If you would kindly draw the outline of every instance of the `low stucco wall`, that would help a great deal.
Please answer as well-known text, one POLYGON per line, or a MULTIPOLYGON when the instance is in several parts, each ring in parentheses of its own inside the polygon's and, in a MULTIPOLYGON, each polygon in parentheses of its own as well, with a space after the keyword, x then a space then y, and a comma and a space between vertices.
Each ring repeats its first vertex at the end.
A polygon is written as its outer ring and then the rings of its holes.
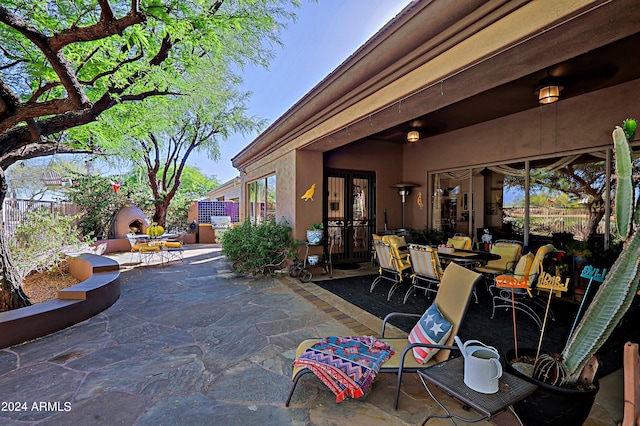
POLYGON ((74 286, 58 291, 58 299, 7 312, 0 312, 0 348, 4 348, 38 338, 58 331, 92 317, 112 305, 120 297, 120 276, 119 265, 116 261, 95 254, 82 254, 77 257, 71 258, 69 268, 71 274, 82 282, 74 286))

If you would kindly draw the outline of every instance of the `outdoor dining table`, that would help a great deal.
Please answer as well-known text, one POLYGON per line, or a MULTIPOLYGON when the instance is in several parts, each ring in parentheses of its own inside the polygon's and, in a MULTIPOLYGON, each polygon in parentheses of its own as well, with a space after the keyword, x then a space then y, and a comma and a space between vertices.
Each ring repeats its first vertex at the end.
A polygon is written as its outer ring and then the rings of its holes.
POLYGON ((466 267, 469 267, 477 263, 485 263, 492 260, 497 260, 501 258, 499 255, 481 250, 468 250, 456 249, 452 252, 438 250, 438 255, 441 259, 454 262, 466 267))

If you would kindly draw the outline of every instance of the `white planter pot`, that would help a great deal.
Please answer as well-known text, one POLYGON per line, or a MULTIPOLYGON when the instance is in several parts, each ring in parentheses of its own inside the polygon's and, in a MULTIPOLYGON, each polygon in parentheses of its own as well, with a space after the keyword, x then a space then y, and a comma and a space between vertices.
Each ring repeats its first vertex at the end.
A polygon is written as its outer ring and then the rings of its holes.
POLYGON ((322 243, 323 235, 323 230, 308 230, 306 231, 307 241, 308 243, 313 245, 317 245, 322 243))

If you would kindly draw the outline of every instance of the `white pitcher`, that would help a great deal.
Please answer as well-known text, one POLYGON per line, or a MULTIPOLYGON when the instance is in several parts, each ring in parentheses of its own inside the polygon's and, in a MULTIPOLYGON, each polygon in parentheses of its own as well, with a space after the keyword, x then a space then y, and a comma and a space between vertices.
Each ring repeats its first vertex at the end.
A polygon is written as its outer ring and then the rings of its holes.
POLYGON ((455 335, 454 339, 461 351, 464 358, 464 383, 470 388, 481 393, 490 394, 498 392, 499 386, 499 379, 502 375, 502 367, 499 358, 498 351, 493 347, 484 344, 477 340, 469 340, 463 344, 459 337, 455 335))

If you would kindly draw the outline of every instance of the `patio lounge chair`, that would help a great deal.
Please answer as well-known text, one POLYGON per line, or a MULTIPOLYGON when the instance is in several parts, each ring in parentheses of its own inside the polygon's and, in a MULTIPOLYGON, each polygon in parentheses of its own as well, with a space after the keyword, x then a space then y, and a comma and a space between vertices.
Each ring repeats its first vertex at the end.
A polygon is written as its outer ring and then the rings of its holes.
MULTIPOLYGON (((546 257, 554 252, 554 247, 551 243, 538 248, 535 256, 528 254, 520 258, 513 274, 506 274, 500 275, 495 278, 495 284, 490 286, 489 290, 492 295, 492 313, 491 318, 493 319, 497 308, 503 308, 508 309, 512 308, 512 303, 516 310, 524 313, 537 323, 539 328, 542 329, 542 320, 541 315, 544 314, 546 306, 545 302, 535 295, 532 291, 535 287, 538 278, 543 269, 543 263, 546 257), (500 284, 509 281, 516 284, 519 288, 514 288, 500 287, 500 284), (512 290, 513 292, 513 302, 512 299, 512 290)), ((551 319, 555 320, 553 313, 550 309, 549 314, 551 319)))
MULTIPOLYGON (((420 343, 410 343, 407 338, 385 338, 385 328, 389 319, 400 316, 421 319, 421 314, 395 313, 388 314, 383 322, 380 340, 392 346, 396 353, 381 366, 378 374, 387 373, 397 373, 397 382, 394 403, 394 408, 397 409, 403 372, 413 372, 449 359, 451 350, 458 348, 452 345, 469 306, 472 292, 482 275, 453 263, 446 268, 442 278, 439 290, 430 309, 436 307, 443 317, 451 326, 450 334, 443 345, 420 343), (413 353, 414 348, 427 348, 440 349, 426 363, 422 364, 417 361, 413 353)), ((301 376, 312 371, 308 368, 294 366, 292 374, 292 387, 284 406, 289 406, 295 388, 301 376)), ((296 359, 319 340, 317 339, 308 339, 299 344, 296 351, 296 359)))
POLYGON ((413 272, 411 276, 411 286, 405 295, 403 302, 405 304, 410 294, 415 294, 417 289, 424 290, 425 294, 432 292, 436 293, 443 273, 439 258, 436 250, 431 247, 417 244, 409 244, 410 259, 413 272))
POLYGON ((383 280, 391 282, 392 286, 388 294, 387 300, 389 300, 397 288, 404 284, 403 279, 408 276, 411 266, 408 253, 401 253, 397 246, 386 243, 383 239, 382 241, 374 241, 374 245, 379 265, 379 276, 375 278, 369 291, 372 292, 378 283, 383 280))

